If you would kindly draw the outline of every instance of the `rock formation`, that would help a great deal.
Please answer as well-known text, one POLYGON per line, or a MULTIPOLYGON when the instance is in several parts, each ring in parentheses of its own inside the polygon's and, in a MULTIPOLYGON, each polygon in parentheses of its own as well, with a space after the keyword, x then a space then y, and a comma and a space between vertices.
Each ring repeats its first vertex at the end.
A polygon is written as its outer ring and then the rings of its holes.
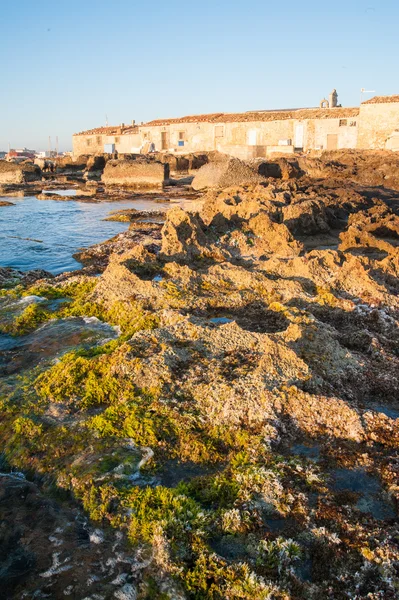
MULTIPOLYGON (((399 443, 399 196, 392 186, 378 187, 361 168, 349 177, 343 155, 338 166, 312 156, 299 159, 301 172, 267 171, 261 179, 252 166, 229 160, 204 182, 226 182, 228 187, 207 190, 201 209, 190 212, 175 207, 168 211, 163 225, 132 220, 130 230, 81 254, 93 271, 23 281, 21 273, 0 269, 4 307, 19 301, 21 294, 41 295, 40 307, 16 316, 13 327, 42 324, 44 319, 99 318, 119 328, 120 338, 88 349, 85 345, 49 361, 44 354, 36 369, 25 368, 21 381, 4 378, 0 438, 10 468, 40 473, 40 481, 66 500, 56 513, 48 506, 49 521, 46 536, 61 554, 50 556, 35 522, 27 523, 24 497, 29 497, 43 523, 44 509, 32 484, 0 485, 0 497, 8 517, 3 528, 3 574, 26 565, 26 579, 11 584, 10 598, 19 598, 23 592, 83 596, 81 560, 87 565, 89 597, 227 600, 396 598, 399 587, 398 569, 399 443), (71 497, 85 508, 92 540, 103 538, 102 528, 119 537, 93 561, 93 547, 74 551, 75 538, 70 535, 61 542, 56 527, 66 526, 63 514, 71 497), (74 576, 66 591, 61 559, 74 576), (238 184, 250 172, 256 176, 252 183, 238 184), (43 573, 51 573, 48 585, 41 584, 43 573), (37 569, 26 557, 37 554, 37 569), (129 553, 117 546, 128 539, 129 553), (53 298, 69 301, 52 307, 53 298)), ((382 166, 374 181, 390 171, 382 166)), ((118 169, 110 160, 104 170, 118 169)), ((138 169, 150 167, 132 159, 138 169)))
POLYGON ((37 181, 41 179, 41 171, 39 167, 29 162, 19 163, 9 162, 4 160, 0 160, 0 184, 22 184, 37 181))
POLYGON ((133 188, 162 188, 169 176, 169 165, 143 159, 131 160, 121 160, 111 160, 107 162, 102 177, 102 182, 109 186, 113 186, 118 185, 133 188))

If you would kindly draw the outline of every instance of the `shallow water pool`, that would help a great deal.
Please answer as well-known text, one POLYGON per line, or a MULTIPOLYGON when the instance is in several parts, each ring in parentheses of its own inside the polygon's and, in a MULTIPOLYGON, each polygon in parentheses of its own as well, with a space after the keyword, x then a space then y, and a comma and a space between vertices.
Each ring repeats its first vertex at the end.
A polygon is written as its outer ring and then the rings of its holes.
POLYGON ((11 267, 24 271, 35 269, 44 269, 54 274, 81 268, 81 264, 71 257, 79 248, 87 247, 105 240, 127 229, 130 224, 116 221, 103 221, 111 211, 132 208, 139 210, 157 210, 170 207, 168 202, 161 203, 143 199, 113 202, 103 202, 99 203, 74 201, 62 202, 55 200, 38 200, 33 196, 23 198, 7 198, 15 205, 0 207, 0 267, 11 267))

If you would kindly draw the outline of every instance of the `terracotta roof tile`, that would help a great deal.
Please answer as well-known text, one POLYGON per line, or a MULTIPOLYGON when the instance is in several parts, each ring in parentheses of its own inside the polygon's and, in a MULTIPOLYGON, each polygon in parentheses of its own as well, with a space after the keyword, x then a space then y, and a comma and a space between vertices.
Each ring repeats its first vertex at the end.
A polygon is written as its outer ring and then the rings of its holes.
POLYGON ((389 96, 376 96, 362 103, 363 104, 370 104, 391 103, 399 103, 399 95, 393 95, 389 96))
POLYGON ((83 131, 73 135, 124 135, 132 133, 138 133, 138 127, 130 125, 122 127, 120 125, 118 126, 100 127, 89 130, 83 131))
POLYGON ((217 113, 187 116, 179 118, 165 119, 154 120, 144 124, 145 127, 159 126, 182 123, 203 122, 216 123, 239 122, 269 121, 295 119, 303 119, 316 118, 320 119, 337 118, 354 117, 359 114, 359 108, 342 108, 326 109, 313 108, 309 109, 298 109, 278 111, 266 111, 239 113, 217 113))

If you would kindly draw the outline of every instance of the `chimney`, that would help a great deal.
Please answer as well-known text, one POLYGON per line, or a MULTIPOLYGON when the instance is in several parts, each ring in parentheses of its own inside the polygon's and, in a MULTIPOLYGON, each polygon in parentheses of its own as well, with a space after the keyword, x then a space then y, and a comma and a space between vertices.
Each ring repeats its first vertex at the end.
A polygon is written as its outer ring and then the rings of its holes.
POLYGON ((134 128, 135 125, 135 120, 131 120, 133 121, 131 123, 134 128))
POLYGON ((121 126, 122 129, 123 127, 124 129, 125 125, 122 121, 121 126))

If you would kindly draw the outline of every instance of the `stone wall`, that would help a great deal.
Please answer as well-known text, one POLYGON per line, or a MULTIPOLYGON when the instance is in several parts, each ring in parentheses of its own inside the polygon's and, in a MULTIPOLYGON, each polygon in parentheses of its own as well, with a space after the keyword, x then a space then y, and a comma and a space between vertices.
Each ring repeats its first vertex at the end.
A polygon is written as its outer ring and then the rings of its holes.
POLYGON ((104 153, 104 144, 103 139, 107 136, 99 135, 73 135, 73 157, 90 154, 91 155, 104 153))
POLYGON ((357 148, 361 149, 389 149, 390 143, 389 141, 395 131, 399 130, 399 102, 389 102, 385 103, 372 103, 374 104, 362 103, 360 110, 360 122, 357 148))
POLYGON ((92 155, 104 153, 104 146, 107 144, 115 144, 115 150, 120 154, 140 153, 141 137, 139 133, 135 134, 118 134, 114 135, 94 134, 83 135, 81 134, 77 134, 73 136, 73 156, 77 156, 85 154, 90 154, 92 155))
POLYGON ((389 137, 386 143, 386 148, 389 150, 395 151, 399 151, 399 131, 397 131, 389 137))
POLYGON ((163 151, 187 153, 202 151, 211 151, 216 149, 214 139, 214 124, 205 122, 199 123, 185 123, 173 124, 162 126, 140 126, 140 133, 143 143, 154 143, 156 151, 163 151))
POLYGON ((269 121, 256 121, 216 123, 203 122, 193 123, 189 122, 159 126, 140 126, 140 134, 144 140, 153 142, 157 151, 162 151, 163 139, 166 143, 168 152, 187 152, 210 151, 214 150, 234 156, 243 160, 259 157, 265 157, 268 153, 268 146, 278 146, 280 140, 291 140, 291 145, 295 147, 297 127, 303 127, 303 149, 327 149, 327 135, 337 135, 337 148, 355 148, 357 143, 358 117, 352 117, 344 119, 334 118, 333 112, 328 112, 328 118, 318 119, 289 119, 269 121), (179 146, 179 141, 185 144, 179 146))
POLYGON ((308 124, 305 149, 319 149, 324 150, 328 149, 328 136, 336 136, 336 148, 329 148, 332 149, 356 148, 359 123, 359 118, 318 120, 308 124))

